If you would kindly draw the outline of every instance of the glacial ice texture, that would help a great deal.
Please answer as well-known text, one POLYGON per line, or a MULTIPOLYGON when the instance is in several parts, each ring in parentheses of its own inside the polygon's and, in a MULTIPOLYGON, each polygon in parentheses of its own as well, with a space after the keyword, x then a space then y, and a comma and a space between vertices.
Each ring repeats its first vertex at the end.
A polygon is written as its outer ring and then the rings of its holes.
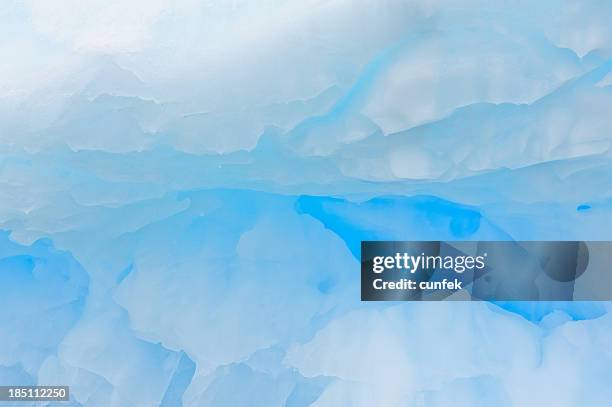
POLYGON ((71 386, 71 407, 407 406, 609 406, 612 394, 612 307, 606 303, 360 303, 359 298, 359 241, 369 239, 404 240, 612 240, 612 3, 601 1, 430 1, 319 1, 69 0, 47 1, 1 1, 0 7, 0 384, 54 384, 71 386))

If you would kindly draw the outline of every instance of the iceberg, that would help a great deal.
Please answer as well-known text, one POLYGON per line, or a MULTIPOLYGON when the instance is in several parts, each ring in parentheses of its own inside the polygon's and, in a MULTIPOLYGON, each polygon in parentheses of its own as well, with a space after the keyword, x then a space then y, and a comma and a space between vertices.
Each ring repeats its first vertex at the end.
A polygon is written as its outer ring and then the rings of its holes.
POLYGON ((0 385, 69 385, 72 407, 335 406, 607 406, 611 397, 612 355, 610 304, 605 302, 378 303, 360 302, 360 242, 364 240, 612 240, 612 4, 598 1, 404 1, 139 1, 28 1, 0 3, 0 198, 0 385))

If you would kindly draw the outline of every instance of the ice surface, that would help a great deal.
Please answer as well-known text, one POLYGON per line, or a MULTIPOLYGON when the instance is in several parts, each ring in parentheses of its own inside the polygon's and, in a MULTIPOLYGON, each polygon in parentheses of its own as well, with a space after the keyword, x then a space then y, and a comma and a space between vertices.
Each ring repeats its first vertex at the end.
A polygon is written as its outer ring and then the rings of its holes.
POLYGON ((612 28, 612 4, 598 1, 317 1, 91 1, 29 1, 0 3, 0 289, 0 384, 62 384, 71 386, 74 406, 515 406, 607 406, 612 396, 612 325, 608 303, 480 303, 368 304, 359 302, 359 242, 365 239, 432 240, 612 240, 612 28))

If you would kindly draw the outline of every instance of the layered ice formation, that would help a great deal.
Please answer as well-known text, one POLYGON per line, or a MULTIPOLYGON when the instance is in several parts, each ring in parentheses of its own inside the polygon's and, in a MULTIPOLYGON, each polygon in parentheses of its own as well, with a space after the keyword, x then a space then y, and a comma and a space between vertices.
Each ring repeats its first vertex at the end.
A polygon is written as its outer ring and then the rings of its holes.
POLYGON ((290 406, 608 406, 612 397, 612 307, 606 303, 362 303, 359 299, 359 245, 361 240, 612 240, 612 4, 595 0, 573 1, 324 1, 64 0, 51 2, 28 0, 0 3, 0 385, 70 385, 73 406, 111 407, 150 406, 290 406))

